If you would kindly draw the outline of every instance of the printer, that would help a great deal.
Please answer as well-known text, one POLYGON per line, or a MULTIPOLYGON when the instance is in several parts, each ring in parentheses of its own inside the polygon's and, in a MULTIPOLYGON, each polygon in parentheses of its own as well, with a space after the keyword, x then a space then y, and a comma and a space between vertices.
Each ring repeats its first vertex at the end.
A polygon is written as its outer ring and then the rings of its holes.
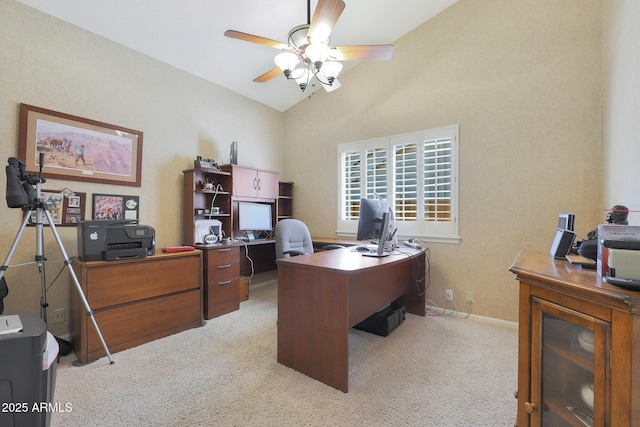
POLYGON ((77 224, 78 256, 81 261, 91 261, 104 260, 108 261, 135 258, 142 258, 153 255, 155 251, 155 230, 150 226, 138 224, 138 220, 93 220, 89 221, 82 221, 77 224))

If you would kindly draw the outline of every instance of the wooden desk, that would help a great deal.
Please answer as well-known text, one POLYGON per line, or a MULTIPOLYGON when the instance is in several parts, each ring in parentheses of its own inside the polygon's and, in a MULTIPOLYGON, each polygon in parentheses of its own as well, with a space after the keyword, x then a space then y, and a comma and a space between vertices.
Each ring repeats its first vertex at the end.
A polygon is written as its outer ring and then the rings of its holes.
POLYGON ((402 247, 401 252, 382 258, 365 257, 349 248, 345 248, 278 260, 278 348, 277 359, 279 363, 297 370, 344 392, 348 392, 348 334, 350 328, 393 302, 403 304, 409 313, 424 316, 424 287, 425 259, 424 251, 402 247))

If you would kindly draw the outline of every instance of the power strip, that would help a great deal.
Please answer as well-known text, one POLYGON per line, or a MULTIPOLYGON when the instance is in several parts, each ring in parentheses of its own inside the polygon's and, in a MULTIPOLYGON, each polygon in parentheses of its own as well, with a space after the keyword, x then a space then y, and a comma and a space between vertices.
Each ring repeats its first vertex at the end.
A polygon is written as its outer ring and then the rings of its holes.
POLYGON ((420 249, 422 248, 421 244, 410 240, 406 240, 402 243, 406 246, 411 247, 416 249, 420 249))

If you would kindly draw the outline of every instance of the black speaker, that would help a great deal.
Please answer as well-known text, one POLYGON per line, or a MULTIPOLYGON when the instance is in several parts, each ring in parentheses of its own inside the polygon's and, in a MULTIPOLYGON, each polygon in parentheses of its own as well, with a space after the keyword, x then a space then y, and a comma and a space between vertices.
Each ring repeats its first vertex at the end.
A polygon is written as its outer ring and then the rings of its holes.
POLYGON ((558 229, 555 236, 553 243, 550 250, 551 255, 556 258, 564 258, 569 252, 573 243, 575 236, 575 232, 565 229, 558 229))

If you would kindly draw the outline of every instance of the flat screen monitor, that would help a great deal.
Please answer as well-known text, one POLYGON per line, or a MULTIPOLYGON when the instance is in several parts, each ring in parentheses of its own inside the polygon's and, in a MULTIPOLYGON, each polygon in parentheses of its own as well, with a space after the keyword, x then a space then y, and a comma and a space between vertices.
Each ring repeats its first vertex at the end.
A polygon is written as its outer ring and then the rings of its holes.
POLYGON ((384 214, 389 213, 389 205, 386 201, 362 198, 360 204, 360 209, 357 234, 357 240, 370 240, 375 241, 379 240, 385 219, 384 214))
POLYGON ((272 230, 272 208, 270 204, 243 202, 238 202, 238 219, 239 225, 237 229, 247 231, 257 231, 272 230))

